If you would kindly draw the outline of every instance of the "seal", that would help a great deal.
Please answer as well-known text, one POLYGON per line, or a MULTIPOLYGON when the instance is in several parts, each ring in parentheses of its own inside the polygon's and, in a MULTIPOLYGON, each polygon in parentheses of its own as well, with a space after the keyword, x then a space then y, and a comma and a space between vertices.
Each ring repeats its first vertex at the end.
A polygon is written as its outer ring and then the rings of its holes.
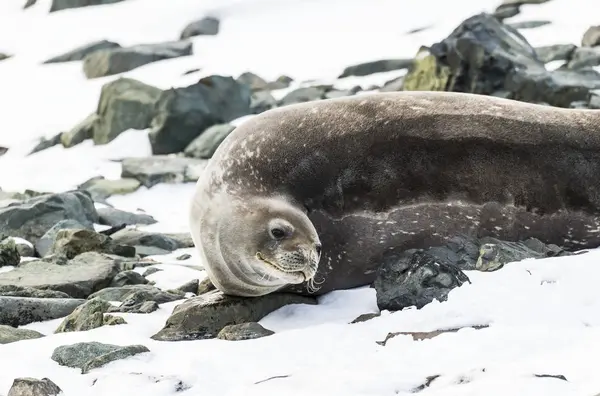
POLYGON ((487 236, 514 242, 532 237, 573 250, 600 246, 600 111, 559 108, 482 95, 464 93, 403 91, 314 101, 277 108, 257 115, 236 128, 220 145, 198 181, 190 211, 190 232, 211 282, 226 295, 259 296, 279 290, 317 295, 338 289, 348 289, 372 283, 385 254, 442 244, 455 235, 487 236))

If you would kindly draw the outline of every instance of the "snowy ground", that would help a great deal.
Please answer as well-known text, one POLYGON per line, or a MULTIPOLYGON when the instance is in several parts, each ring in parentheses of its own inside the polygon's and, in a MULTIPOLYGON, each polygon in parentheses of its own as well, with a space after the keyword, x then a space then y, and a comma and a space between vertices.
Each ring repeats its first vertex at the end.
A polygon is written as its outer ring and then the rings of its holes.
MULTIPOLYGON (((422 395, 596 395, 600 390, 596 364, 600 364, 600 300, 597 296, 600 250, 579 256, 513 263, 494 273, 468 273, 473 283, 452 291, 447 302, 382 316, 363 323, 347 324, 358 315, 377 311, 372 288, 330 293, 316 306, 290 306, 276 311, 260 322, 277 334, 261 339, 239 342, 215 340, 169 343, 152 341, 149 336, 157 332, 178 302, 162 305, 158 312, 147 315, 123 314, 129 325, 105 327, 86 332, 50 335, 60 321, 26 325, 48 335, 44 338, 0 346, 0 395, 6 393, 15 377, 49 377, 69 395, 143 394, 148 396, 171 395, 178 380, 192 387, 181 395, 401 395, 424 383, 427 376, 440 375, 422 395), (87 375, 56 364, 50 357, 55 346, 90 340, 126 345, 145 344, 152 352, 110 364, 87 375), (410 336, 397 336, 382 346, 377 344, 388 332, 421 331, 490 324, 483 330, 467 329, 416 342, 410 336), (537 378, 535 374, 564 375, 568 381, 552 378, 537 378), (256 384, 273 376, 284 376, 256 384)), ((31 156, 24 156, 40 136, 52 136, 75 125, 96 108, 101 86, 119 76, 85 80, 80 63, 40 65, 43 60, 96 39, 110 39, 125 45, 173 40, 190 20, 211 14, 222 18, 222 29, 218 36, 194 38, 194 55, 144 66, 123 75, 163 88, 191 84, 204 74, 238 75, 249 70, 269 80, 285 73, 298 81, 313 80, 333 81, 347 65, 371 60, 414 56, 419 46, 442 39, 463 20, 477 12, 494 10, 500 0, 246 0, 130 0, 118 4, 65 11, 48 16, 49 0, 38 0, 38 4, 23 12, 23 0, 1 0, 0 5, 0 50, 15 56, 0 63, 0 145, 12 148, 0 161, 0 186, 5 190, 65 191, 94 176, 119 177, 120 165, 109 160, 151 154, 144 131, 129 131, 107 146, 94 147, 89 141, 70 149, 55 147, 31 156), (183 77, 185 71, 200 67, 203 71, 183 77), (428 28, 408 36, 410 29, 428 28)), ((552 24, 522 32, 534 46, 562 43, 578 44, 587 26, 599 23, 596 0, 554 0, 542 5, 522 6, 522 13, 510 21, 551 20, 552 24)), ((186 231, 187 204, 194 185, 160 185, 108 200, 125 211, 141 208, 160 221, 150 228, 167 232, 186 231)), ((149 277, 160 287, 175 287, 199 275, 196 270, 173 264, 175 255, 162 258, 164 270, 149 277)), ((340 87, 388 81, 403 72, 335 82, 340 87)))

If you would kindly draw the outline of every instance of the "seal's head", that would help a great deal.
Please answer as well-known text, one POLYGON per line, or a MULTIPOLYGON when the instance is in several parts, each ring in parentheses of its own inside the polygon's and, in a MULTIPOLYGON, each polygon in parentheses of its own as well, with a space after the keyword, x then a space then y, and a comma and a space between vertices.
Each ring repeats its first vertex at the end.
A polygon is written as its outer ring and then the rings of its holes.
POLYGON ((241 200, 216 201, 210 208, 204 208, 201 215, 192 216, 192 233, 196 244, 204 256, 204 265, 208 275, 215 286, 225 294, 249 297, 264 295, 282 288, 287 285, 308 282, 309 289, 314 287, 314 277, 317 271, 321 253, 321 244, 316 230, 306 214, 296 206, 281 198, 252 198, 241 200))

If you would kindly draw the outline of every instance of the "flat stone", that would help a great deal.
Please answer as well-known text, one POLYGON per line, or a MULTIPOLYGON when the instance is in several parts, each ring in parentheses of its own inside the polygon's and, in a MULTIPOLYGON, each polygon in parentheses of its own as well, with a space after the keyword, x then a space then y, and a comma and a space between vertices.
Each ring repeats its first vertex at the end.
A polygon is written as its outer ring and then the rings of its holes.
POLYGON ((11 326, 4 325, 0 325, 0 344, 6 344, 20 341, 24 340, 35 339, 40 338, 45 336, 38 332, 33 330, 16 328, 11 326))
POLYGON ((40 380, 35 378, 25 377, 20 378, 16 378, 13 383, 8 393, 8 396, 55 396, 64 394, 59 386, 46 377, 40 380))
POLYGON ((80 299, 46 298, 8 297, 0 296, 0 324, 12 326, 21 326, 36 322, 40 322, 65 317, 72 313, 76 308, 86 301, 80 299))

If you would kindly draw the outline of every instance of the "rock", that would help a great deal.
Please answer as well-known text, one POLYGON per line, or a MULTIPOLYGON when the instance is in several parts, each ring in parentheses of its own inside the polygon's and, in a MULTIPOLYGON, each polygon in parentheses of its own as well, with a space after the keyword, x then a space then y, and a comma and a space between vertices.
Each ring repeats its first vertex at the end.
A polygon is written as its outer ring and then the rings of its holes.
POLYGON ((184 293, 192 293, 196 294, 198 290, 199 285, 199 281, 198 279, 194 279, 189 281, 182 285, 175 289, 184 293))
POLYGON ((151 267, 147 269, 146 270, 143 274, 144 277, 147 277, 153 274, 164 270, 155 267, 151 267))
POLYGON ((85 331, 97 328, 103 326, 105 322, 104 314, 107 313, 111 305, 108 301, 96 298, 94 298, 77 307, 70 315, 66 317, 56 330, 55 333, 61 333, 79 331, 85 331))
POLYGON ((88 299, 96 299, 96 298, 108 301, 130 302, 130 300, 135 300, 135 303, 139 303, 149 301, 153 301, 161 304, 178 300, 185 298, 182 292, 181 294, 162 290, 154 286, 146 284, 139 284, 137 285, 128 285, 117 287, 109 287, 101 290, 91 295, 88 299))
POLYGON ((600 46, 600 25, 592 26, 586 30, 582 38, 581 43, 582 47, 591 47, 600 46))
POLYGON ((0 146, 0 156, 1 156, 7 153, 9 149, 5 147, 0 146))
POLYGON ((225 326, 250 322, 257 322, 268 314, 284 306, 291 304, 317 304, 314 298, 288 293, 272 293, 264 296, 253 298, 246 298, 225 296, 217 290, 187 300, 175 307, 162 330, 150 338, 159 341, 176 341, 215 338, 225 326))
POLYGON ((69 191, 63 193, 43 195, 29 199, 19 204, 0 209, 0 229, 4 233, 16 237, 23 238, 35 244, 48 230, 61 220, 73 220, 77 221, 87 228, 92 228, 94 223, 98 223, 98 216, 90 195, 81 191, 69 191))
POLYGON ((100 5, 117 3, 125 0, 52 0, 52 3, 49 12, 54 12, 66 9, 100 5))
POLYGON ((112 238, 116 243, 137 247, 153 247, 161 249, 168 252, 183 248, 189 248, 194 246, 190 236, 186 234, 185 236, 174 234, 164 234, 132 229, 124 229, 113 234, 112 238))
POLYGON ((434 300, 445 301, 449 293, 453 288, 461 286, 465 282, 470 282, 468 277, 457 267, 442 263, 426 253, 412 249, 400 254, 391 254, 384 258, 381 266, 377 272, 377 276, 373 284, 376 292, 377 305, 380 310, 386 310, 395 311, 400 310, 415 305, 418 310, 434 300))
POLYGON ((208 161, 201 161, 190 165, 185 168, 184 177, 184 183, 196 183, 199 179, 207 165, 208 161))
POLYGON ((128 271, 123 271, 117 274, 114 278, 109 287, 120 287, 130 285, 147 284, 149 281, 143 276, 137 272, 132 270, 126 270, 128 271))
POLYGON ((559 60, 566 61, 570 60, 573 53, 577 47, 572 44, 559 44, 553 45, 540 47, 536 47, 535 50, 538 58, 541 62, 546 63, 559 60))
POLYGON ((4 325, 0 325, 0 345, 7 344, 24 340, 35 339, 40 338, 45 336, 37 331, 32 330, 15 328, 15 327, 4 325))
POLYGON ((323 99, 325 98, 325 94, 327 91, 326 87, 316 86, 314 87, 307 87, 299 88, 290 92, 281 99, 279 103, 280 106, 290 105, 293 104, 307 102, 323 99))
POLYGON ((163 155, 156 155, 151 157, 145 157, 125 158, 122 162, 122 168, 121 177, 126 178, 133 178, 139 181, 143 185, 148 188, 160 183, 183 183, 185 180, 185 174, 187 169, 192 166, 204 166, 205 162, 203 160, 181 157, 174 157, 163 155))
POLYGON ((51 250, 54 244, 59 231, 67 229, 75 230, 78 229, 86 229, 90 230, 93 229, 93 225, 91 226, 88 225, 86 226, 75 220, 62 220, 57 223, 51 228, 39 239, 35 245, 35 249, 42 258, 50 254, 51 254, 51 250))
POLYGON ((594 67, 600 65, 600 46, 596 47, 591 47, 593 48, 585 47, 577 48, 573 53, 570 60, 566 66, 570 69, 579 69, 587 67, 594 67))
POLYGON ((389 92, 402 91, 404 86, 404 76, 397 78, 386 82, 379 90, 381 92, 389 92))
POLYGON ((382 314, 378 313, 369 313, 365 314, 362 314, 357 317, 351 322, 350 323, 352 324, 364 322, 380 316, 382 314))
POLYGON ((88 373, 92 370, 103 366, 111 362, 118 360, 122 360, 127 358, 141 353, 150 352, 150 351, 146 346, 142 345, 131 345, 129 346, 121 347, 118 349, 107 353, 92 359, 85 364, 82 368, 82 374, 88 373))
POLYGON ((199 20, 190 23, 185 27, 180 36, 180 39, 184 39, 189 38, 194 36, 207 35, 218 35, 220 22, 217 18, 211 17, 206 17, 199 20))
POLYGON ((61 318, 66 316, 73 312, 76 308, 85 302, 85 300, 65 298, 37 298, 15 297, 4 297, 3 295, 0 299, 0 305, 2 308, 0 311, 0 324, 16 327, 25 325, 36 322, 39 322, 61 318))
POLYGON ((512 17, 520 13, 520 7, 524 4, 541 4, 546 2, 550 0, 505 0, 501 5, 497 7, 496 11, 494 12, 494 16, 501 20, 512 17))
POLYGON ((37 0, 26 0, 25 5, 24 3, 23 9, 26 9, 36 4, 37 2, 37 0))
POLYGON ((187 41, 177 41, 152 44, 143 44, 127 47, 98 50, 86 56, 83 61, 83 70, 86 77, 90 79, 108 76, 126 72, 151 63, 163 60, 176 58, 184 56, 191 55, 193 51, 193 46, 191 42, 187 41))
POLYGON ((150 225, 158 222, 151 216, 146 214, 137 214, 113 208, 107 208, 101 208, 97 209, 100 224, 111 226, 128 225, 150 225))
POLYGON ((213 75, 203 78, 197 83, 187 87, 170 89, 163 92, 157 103, 157 114, 152 123, 150 138, 153 154, 167 154, 181 152, 202 132, 212 125, 227 123, 243 116, 251 114, 251 92, 247 86, 239 83, 231 77, 213 75))
POLYGON ((153 118, 155 114, 155 105, 162 92, 160 89, 130 78, 121 77, 102 86, 97 113, 98 119, 93 130, 93 139, 95 144, 107 144, 123 132, 130 129, 143 130, 150 127, 153 118))
POLYGON ((88 139, 92 139, 93 136, 94 126, 97 120, 97 115, 93 113, 69 131, 61 134, 61 143, 65 148, 69 148, 79 144, 88 139))
POLYGON ((217 290, 213 283, 210 280, 210 278, 206 277, 199 284, 198 289, 196 293, 198 295, 202 295, 211 291, 217 290))
POLYGON ((68 52, 51 58, 43 62, 44 64, 57 63, 76 61, 80 61, 84 59, 88 55, 98 50, 120 48, 122 47, 117 43, 106 40, 100 40, 76 48, 68 52))
POLYGON ((149 289, 143 290, 137 290, 125 295, 121 305, 117 307, 111 307, 108 312, 133 313, 150 313, 157 309, 159 304, 180 300, 185 298, 184 293, 176 290, 168 291, 163 291, 156 288, 156 290, 149 289))
POLYGON ((58 231, 56 238, 48 254, 63 255, 69 259, 72 259, 81 254, 87 252, 94 252, 110 254, 126 257, 136 257, 135 248, 130 246, 117 244, 111 238, 107 236, 88 229, 63 229, 58 231))
POLYGON ((525 21, 508 24, 510 26, 514 29, 531 29, 544 26, 550 24, 551 22, 552 21, 542 20, 539 21, 535 20, 533 21, 525 21))
POLYGON ((457 328, 453 328, 436 330, 427 332, 398 332, 388 333, 383 341, 376 341, 376 343, 380 345, 385 346, 387 342, 391 339, 396 337, 400 335, 406 335, 411 336, 414 341, 419 341, 424 340, 431 339, 443 334, 450 333, 454 333, 462 329, 467 328, 472 328, 477 330, 482 329, 488 328, 490 325, 476 325, 474 326, 468 326, 457 328))
POLYGON ((12 56, 9 55, 4 53, 0 53, 0 61, 8 59, 12 56))
POLYGON ((42 290, 29 287, 20 286, 16 285, 0 285, 0 296, 17 297, 44 298, 70 298, 68 294, 59 291, 47 290, 42 290))
POLYGON ((191 255, 186 253, 187 254, 183 254, 177 257, 176 259, 179 260, 184 261, 182 260, 187 260, 191 258, 191 255))
POLYGON ((526 259, 541 258, 568 255, 572 253, 563 250, 555 245, 546 245, 540 241, 534 238, 521 242, 516 242, 502 241, 489 237, 481 240, 478 257, 475 268, 480 271, 494 271, 501 268, 507 263, 519 261, 526 259))
POLYGON ((49 379, 45 378, 39 380, 35 378, 25 377, 21 377, 14 380, 7 396, 52 396, 63 395, 61 388, 49 379))
POLYGON ((80 368, 82 374, 86 374, 91 370, 102 366, 113 361, 120 360, 140 353, 149 352, 148 348, 142 345, 136 345, 122 346, 110 344, 105 344, 97 342, 81 342, 79 343, 61 346, 55 349, 52 355, 52 360, 63 366, 74 368, 80 368))
POLYGON ((202 159, 210 159, 223 140, 236 128, 229 124, 218 124, 210 127, 196 138, 185 148, 184 153, 187 157, 190 157, 202 159))
POLYGON ((277 101, 269 91, 256 91, 258 92, 253 92, 250 106, 252 114, 259 114, 274 108, 277 107, 277 101))
POLYGON ((382 59, 346 67, 342 73, 338 78, 343 78, 351 76, 365 76, 377 73, 403 69, 408 69, 413 63, 413 59, 382 59))
POLYGON ((236 79, 239 83, 247 85, 251 90, 253 92, 267 90, 268 84, 266 80, 259 76, 251 72, 244 72, 236 79))
POLYGON ((274 81, 269 82, 265 88, 265 90, 271 91, 276 90, 288 88, 293 80, 292 78, 288 76, 284 75, 280 76, 274 81))
POLYGON ((111 314, 106 314, 104 318, 104 324, 107 326, 111 326, 127 324, 127 323, 123 317, 110 315, 111 314))
POLYGON ((8 239, 12 240, 15 244, 18 251, 21 257, 34 257, 35 255, 34 246, 28 241, 21 238, 14 238, 10 237, 6 239, 8 239))
POLYGON ((95 199, 101 199, 103 200, 114 195, 123 195, 135 192, 142 185, 138 180, 131 178, 125 178, 113 180, 107 179, 103 177, 98 177, 88 180, 78 187, 78 189, 87 191, 95 199))
POLYGON ((39 141, 36 146, 35 145, 31 151, 30 151, 29 155, 31 155, 57 145, 61 144, 61 137, 63 132, 61 132, 56 135, 50 138, 47 138, 43 137, 39 139, 39 141))
POLYGON ((218 334, 217 337, 218 339, 234 341, 254 339, 263 337, 268 336, 274 334, 274 332, 270 330, 266 329, 258 323, 254 322, 244 323, 225 326, 218 334))
POLYGON ((87 252, 77 256, 64 265, 57 264, 40 260, 23 263, 13 270, 5 273, 0 273, 0 285, 16 285, 64 292, 74 298, 86 298, 93 293, 108 286, 114 277, 120 270, 121 261, 117 258, 94 252, 87 252))
POLYGON ((594 109, 600 109, 600 90, 591 90, 588 98, 589 108, 594 109))
POLYGON ((21 257, 14 239, 8 238, 0 242, 0 267, 5 266, 16 266, 20 263, 21 257))

